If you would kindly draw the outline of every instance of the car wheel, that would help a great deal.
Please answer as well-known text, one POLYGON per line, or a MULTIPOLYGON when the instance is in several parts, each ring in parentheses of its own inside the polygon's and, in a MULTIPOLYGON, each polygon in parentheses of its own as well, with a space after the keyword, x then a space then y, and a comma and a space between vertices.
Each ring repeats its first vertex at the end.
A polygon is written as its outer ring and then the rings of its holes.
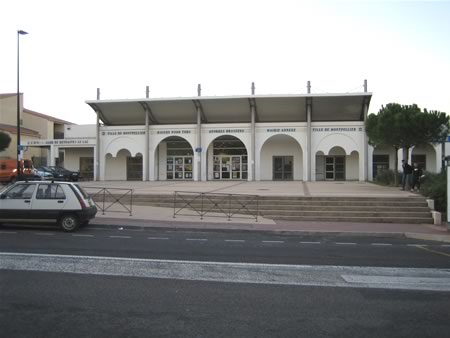
POLYGON ((72 232, 76 230, 79 226, 79 220, 77 216, 73 214, 64 214, 59 220, 59 224, 63 231, 70 232, 72 232))

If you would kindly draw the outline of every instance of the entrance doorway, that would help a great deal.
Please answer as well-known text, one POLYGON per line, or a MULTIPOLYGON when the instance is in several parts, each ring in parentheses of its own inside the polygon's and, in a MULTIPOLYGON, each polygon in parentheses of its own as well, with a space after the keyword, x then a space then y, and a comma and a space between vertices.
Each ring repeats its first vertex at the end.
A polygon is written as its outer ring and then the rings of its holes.
POLYGON ((214 179, 233 179, 238 180, 247 178, 247 156, 240 156, 242 155, 235 156, 223 155, 214 156, 214 171, 213 175, 214 179))
POLYGON ((212 176, 214 180, 244 180, 248 179, 248 158, 247 151, 244 144, 238 138, 231 136, 221 136, 213 141, 213 171, 212 176))
POLYGON ((273 159, 273 180, 293 180, 293 156, 274 156, 273 159))
POLYGON ((345 157, 343 156, 326 156, 325 159, 325 179, 328 180, 345 180, 345 157))
POLYGON ((167 149, 165 161, 166 161, 166 180, 193 180, 193 162, 194 154, 191 145, 184 139, 180 137, 176 136, 172 136, 165 139, 162 143, 165 143, 167 149))
POLYGON ((132 156, 127 156, 126 160, 127 172, 126 170, 127 176, 127 180, 132 181, 138 181, 142 180, 142 170, 143 160, 142 156, 130 157, 132 156))
POLYGON ((193 179, 193 156, 167 156, 167 179, 193 179))

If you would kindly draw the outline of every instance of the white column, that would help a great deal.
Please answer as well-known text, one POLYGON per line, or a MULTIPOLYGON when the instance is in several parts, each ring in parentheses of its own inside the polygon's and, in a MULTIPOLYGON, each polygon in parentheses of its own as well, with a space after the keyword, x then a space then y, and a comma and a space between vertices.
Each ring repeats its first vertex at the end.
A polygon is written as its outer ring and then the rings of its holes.
POLYGON ((151 181, 155 181, 156 179, 156 171, 155 169, 156 165, 155 161, 156 155, 155 157, 156 148, 150 146, 149 154, 150 158, 149 165, 149 180, 151 181))
POLYGON ((208 160, 207 153, 208 155, 208 150, 205 146, 205 149, 200 153, 201 159, 201 180, 204 181, 208 181, 208 165, 207 167, 208 160))
POLYGON ((145 109, 145 142, 143 158, 143 171, 144 169, 143 181, 148 181, 149 179, 149 113, 147 109, 145 109))
MULTIPOLYGON (((96 110, 96 147, 97 155, 96 153, 97 162, 94 163, 94 167, 97 169, 93 171, 97 173, 98 174, 94 178, 95 181, 98 181, 101 168, 100 167, 100 120, 99 115, 100 111, 96 110)), ((97 100, 100 100, 100 88, 97 88, 97 100)), ((104 177, 103 175, 103 179, 99 178, 104 181, 104 177)))
POLYGON ((197 137, 196 148, 194 154, 194 171, 196 171, 195 175, 194 176, 194 181, 201 181, 202 179, 202 155, 203 151, 202 147, 201 128, 201 111, 200 106, 197 106, 197 137))
MULTIPOLYGON (((256 165, 256 152, 255 148, 256 134, 256 106, 255 108, 256 103, 255 99, 252 99, 251 102, 251 147, 250 152, 251 154, 249 158, 250 160, 250 167, 251 169, 248 176, 248 181, 254 181, 255 179, 256 165)), ((255 95, 255 86, 254 82, 252 82, 251 91, 252 95, 255 95)))
POLYGON ((255 118, 255 108, 253 104, 251 107, 251 147, 250 151, 251 155, 251 170, 248 177, 248 181, 254 181, 255 179, 256 165, 256 158, 255 141, 256 137, 255 118))
POLYGON ((363 159, 364 163, 363 164, 363 169, 364 167, 362 178, 360 175, 360 181, 367 181, 368 179, 368 166, 369 162, 368 153, 368 137, 365 128, 365 124, 367 119, 368 111, 368 105, 366 102, 364 105, 364 112, 363 110, 364 118, 364 131, 363 129, 364 134, 364 138, 363 159))
POLYGON ((311 181, 316 181, 316 155, 315 153, 310 155, 311 163, 311 181))
POLYGON ((98 163, 97 150, 97 145, 95 145, 93 151, 93 157, 94 157, 93 161, 94 165, 93 167, 94 173, 93 171, 93 176, 94 182, 98 176, 98 166, 94 164, 98 163))
MULTIPOLYGON (((311 134, 312 129, 311 124, 312 126, 312 119, 311 98, 307 98, 307 107, 306 105, 307 111, 307 146, 306 153, 304 157, 307 167, 306 178, 307 182, 312 180, 312 174, 311 170, 312 170, 311 166, 312 162, 312 132, 311 134)), ((309 86, 309 80, 308 82, 308 88, 309 86)))
POLYGON ((447 165, 447 222, 450 223, 450 166, 447 165))
MULTIPOLYGON (((97 150, 97 153, 100 154, 98 158, 98 163, 99 163, 98 167, 98 171, 99 179, 97 180, 104 181, 105 181, 106 175, 106 167, 105 165, 106 159, 102 151, 101 153, 100 150, 97 150)), ((97 145, 97 148, 100 148, 100 145, 97 145)))
MULTIPOLYGON (((436 156, 436 164, 435 162, 436 168, 436 173, 440 173, 442 168, 442 159, 445 154, 441 151, 443 151, 442 147, 443 148, 441 144, 437 144, 439 145, 434 145, 434 148, 436 156)), ((444 168, 445 170, 445 167, 444 168)))
POLYGON ((51 145, 50 148, 50 166, 55 166, 55 158, 57 157, 58 153, 58 147, 51 145))
POLYGON ((368 157, 369 161, 368 170, 368 181, 373 181, 373 156, 374 148, 371 146, 369 146, 368 149, 368 157))

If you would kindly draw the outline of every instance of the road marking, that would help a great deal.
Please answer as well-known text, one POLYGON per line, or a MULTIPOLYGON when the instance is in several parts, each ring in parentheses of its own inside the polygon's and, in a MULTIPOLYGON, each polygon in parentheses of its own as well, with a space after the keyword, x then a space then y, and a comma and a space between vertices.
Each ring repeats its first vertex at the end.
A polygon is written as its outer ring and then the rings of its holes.
POLYGON ((208 239, 200 238, 186 238, 187 241, 208 241, 208 239))
POLYGON ((233 239, 226 239, 223 241, 228 242, 242 242, 240 243, 245 242, 245 240, 233 239))
POLYGON ((17 232, 7 231, 0 231, 0 234, 17 234, 17 232))
POLYGON ((129 236, 115 236, 113 235, 108 237, 112 238, 116 238, 129 239, 133 237, 129 236))
POLYGON ((94 237, 94 235, 84 234, 72 234, 73 237, 94 237))
POLYGON ((42 232, 44 233, 33 233, 34 235, 43 236, 52 236, 56 234, 52 233, 46 233, 42 232))
POLYGON ((449 254, 442 252, 430 249, 424 246, 417 246, 417 248, 433 253, 441 255, 448 257, 450 257, 450 254, 449 254))
POLYGON ((407 244, 407 246, 412 247, 423 247, 428 245, 416 244, 407 244))
POLYGON ((167 237, 148 237, 149 240, 169 240, 169 238, 167 237))
POLYGON ((304 286, 389 289, 420 290, 450 292, 450 271, 446 269, 424 268, 393 268, 371 267, 333 266, 317 265, 319 266, 302 265, 246 263, 212 262, 149 259, 68 255, 36 254, 0 252, 0 270, 33 271, 82 274, 89 275, 124 276, 146 278, 156 278, 176 280, 220 282, 304 286))
POLYGON ((450 247, 450 245, 441 245, 441 247, 450 247))
POLYGON ((336 245, 355 245, 358 243, 344 242, 335 242, 336 245))
POLYGON ((285 243, 284 241, 272 240, 263 240, 262 243, 266 243, 273 244, 271 243, 276 244, 280 244, 285 243))
POLYGON ((376 246, 392 246, 392 244, 388 243, 371 243, 371 245, 376 246))
POLYGON ((302 244, 321 244, 321 242, 316 242, 304 241, 299 242, 302 244))

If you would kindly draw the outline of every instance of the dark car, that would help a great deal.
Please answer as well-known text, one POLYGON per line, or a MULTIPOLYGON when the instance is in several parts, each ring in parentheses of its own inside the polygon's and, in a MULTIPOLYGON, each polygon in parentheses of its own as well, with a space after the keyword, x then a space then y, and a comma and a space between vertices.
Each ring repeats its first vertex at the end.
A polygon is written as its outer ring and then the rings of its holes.
POLYGON ((34 170, 34 174, 40 177, 41 180, 54 179, 62 179, 62 177, 60 177, 51 170, 48 168, 43 166, 41 167, 35 167, 34 170))
POLYGON ((57 166, 50 166, 46 167, 48 168, 54 173, 55 178, 60 179, 62 179, 68 181, 73 181, 75 182, 79 180, 79 172, 77 171, 73 171, 57 166), (58 177, 55 176, 56 174, 58 177))

